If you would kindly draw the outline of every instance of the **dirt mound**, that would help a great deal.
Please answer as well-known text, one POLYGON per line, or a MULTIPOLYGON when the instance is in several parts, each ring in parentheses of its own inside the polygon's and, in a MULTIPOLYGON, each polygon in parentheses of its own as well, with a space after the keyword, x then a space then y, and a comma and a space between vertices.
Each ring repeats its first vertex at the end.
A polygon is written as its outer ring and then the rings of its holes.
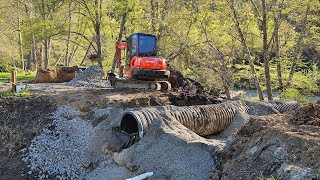
POLYGON ((0 179, 21 179, 20 173, 24 170, 24 166, 21 162, 21 154, 20 149, 26 147, 33 137, 39 133, 42 128, 47 124, 52 121, 50 115, 56 108, 52 100, 47 97, 39 96, 32 97, 23 98, 17 97, 1 97, 0 100, 0 179))
POLYGON ((243 126, 237 134, 233 144, 226 150, 219 153, 217 157, 218 166, 213 171, 210 179, 265 179, 269 178, 276 179, 319 179, 320 177, 319 171, 320 163, 320 152, 317 150, 320 149, 320 136, 318 127, 310 126, 300 126, 288 123, 287 115, 277 114, 273 115, 251 118, 248 123, 243 126))
POLYGON ((308 125, 319 126, 320 128, 320 104, 313 104, 311 103, 307 105, 297 109, 293 112, 292 112, 290 120, 293 123, 299 125, 308 125))
POLYGON ((204 91, 204 87, 199 83, 191 79, 187 78, 184 77, 181 72, 171 67, 169 68, 170 72, 170 77, 168 80, 171 84, 172 88, 177 91, 181 91, 190 94, 202 94, 204 91))
POLYGON ((210 95, 202 94, 190 95, 183 93, 169 93, 168 96, 170 103, 171 104, 177 106, 187 106, 198 105, 217 104, 222 102, 224 100, 220 98, 210 95))

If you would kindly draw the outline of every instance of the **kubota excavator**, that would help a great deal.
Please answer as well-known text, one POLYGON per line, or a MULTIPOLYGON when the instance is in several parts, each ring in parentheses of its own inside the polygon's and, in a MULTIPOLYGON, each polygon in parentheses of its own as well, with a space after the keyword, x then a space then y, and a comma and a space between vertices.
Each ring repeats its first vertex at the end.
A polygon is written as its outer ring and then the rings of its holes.
POLYGON ((108 75, 108 79, 110 80, 112 86, 116 88, 129 88, 146 89, 168 91, 171 89, 171 85, 167 80, 170 76, 170 71, 167 70, 167 66, 166 61, 164 58, 157 56, 157 47, 156 36, 154 35, 142 33, 133 33, 124 41, 122 43, 116 44, 116 58, 111 71, 108 75))

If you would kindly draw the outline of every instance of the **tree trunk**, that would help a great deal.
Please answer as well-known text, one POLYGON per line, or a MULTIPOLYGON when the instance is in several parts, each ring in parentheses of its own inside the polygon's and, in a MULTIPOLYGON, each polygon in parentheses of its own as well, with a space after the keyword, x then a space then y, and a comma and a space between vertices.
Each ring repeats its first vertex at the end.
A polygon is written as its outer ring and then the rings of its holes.
POLYGON ((265 75, 266 81, 266 85, 268 100, 273 100, 272 94, 271 81, 270 75, 269 60, 268 40, 267 37, 267 15, 266 4, 265 0, 262 0, 262 14, 263 18, 262 22, 263 36, 263 41, 264 57, 265 75))
POLYGON ((50 46, 50 39, 48 38, 47 37, 44 41, 44 68, 47 69, 48 69, 49 62, 50 46))
POLYGON ((101 35, 101 29, 102 7, 102 0, 95 0, 95 18, 95 29, 96 37, 97 53, 98 59, 97 59, 99 67, 103 68, 102 63, 102 52, 101 35))
POLYGON ((71 7, 72 1, 69 2, 68 11, 69 20, 68 27, 68 32, 66 45, 65 60, 65 66, 69 66, 69 47, 71 36, 71 19, 72 21, 71 16, 71 7))
MULTIPOLYGON (((125 12, 122 17, 121 23, 120 25, 120 29, 117 41, 117 44, 121 43, 123 36, 123 34, 127 17, 128 12, 125 12)), ((111 72, 114 72, 117 60, 117 53, 115 53, 112 66, 111 72)))
POLYGON ((255 84, 258 94, 260 100, 264 100, 264 98, 261 89, 259 80, 257 76, 256 75, 256 71, 254 65, 254 64, 251 59, 251 53, 245 39, 239 22, 237 13, 234 6, 234 0, 231 0, 231 4, 230 7, 233 12, 234 21, 236 28, 238 32, 239 37, 242 44, 246 53, 246 60, 249 62, 252 76, 254 79, 255 84))
MULTIPOLYGON (((86 52, 80 64, 80 66, 82 66, 87 57, 88 54, 90 50, 90 48, 92 44, 90 41, 88 48, 87 47, 86 52)), ((93 41, 93 40, 92 39, 92 41, 93 41)))
POLYGON ((96 37, 97 51, 98 59, 97 59, 99 67, 103 68, 102 65, 102 53, 101 38, 100 30, 100 26, 99 24, 96 28, 96 37))
POLYGON ((299 58, 299 56, 302 44, 302 41, 305 35, 306 31, 306 26, 308 18, 308 16, 310 9, 310 4, 308 4, 306 11, 305 16, 302 23, 301 32, 298 38, 295 50, 293 57, 292 65, 291 66, 290 70, 289 79, 287 83, 287 87, 288 89, 291 85, 292 80, 295 72, 295 67, 299 58))
POLYGON ((283 90, 282 72, 281 67, 280 51, 279 38, 279 24, 277 19, 275 16, 274 20, 274 24, 275 30, 274 28, 275 33, 274 38, 275 46, 275 50, 277 66, 277 74, 279 86, 280 91, 281 90, 283 90))
POLYGON ((39 49, 39 53, 37 53, 37 60, 38 68, 43 68, 44 54, 44 49, 42 43, 39 49))
POLYGON ((156 19, 155 14, 155 4, 154 0, 150 0, 151 10, 151 17, 152 19, 151 24, 152 34, 155 34, 156 33, 155 24, 155 17, 156 19))
POLYGON ((18 29, 18 33, 19 49, 19 58, 22 66, 20 67, 24 70, 26 70, 25 67, 24 55, 23 50, 22 32, 21 31, 21 24, 20 9, 20 3, 21 2, 17 1, 17 5, 18 17, 17 21, 19 22, 17 23, 18 29))
POLYGON ((74 46, 70 54, 69 53, 68 64, 70 65, 73 59, 73 58, 77 51, 79 47, 80 46, 74 46))
POLYGON ((37 56, 34 37, 33 35, 32 40, 32 46, 30 50, 30 56, 27 62, 27 64, 26 69, 29 70, 33 69, 34 68, 33 65, 36 64, 37 64, 37 60, 36 56, 37 56))

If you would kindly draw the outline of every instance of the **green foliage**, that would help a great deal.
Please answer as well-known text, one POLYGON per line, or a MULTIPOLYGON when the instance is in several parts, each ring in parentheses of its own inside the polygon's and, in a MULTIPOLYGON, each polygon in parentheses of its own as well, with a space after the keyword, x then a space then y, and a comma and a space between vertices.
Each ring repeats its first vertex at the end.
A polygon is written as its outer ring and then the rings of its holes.
MULTIPOLYGON (((17 80, 20 81, 26 81, 28 82, 34 80, 35 76, 36 76, 36 72, 31 72, 33 71, 27 72, 23 72, 25 71, 20 70, 20 73, 18 70, 17 76, 17 80)), ((11 77, 11 73, 6 72, 4 73, 0 73, 0 77, 4 79, 0 79, 0 82, 8 82, 8 79, 12 78, 11 77)))
POLYGON ((304 104, 308 102, 308 99, 298 90, 294 88, 289 88, 285 90, 280 94, 280 99, 291 100, 295 100, 302 104, 304 104))
POLYGON ((15 93, 10 90, 4 91, 0 91, 0 96, 11 96, 24 97, 28 97, 33 95, 34 94, 27 89, 25 89, 19 92, 20 93, 15 93))
POLYGON ((14 68, 11 66, 7 64, 0 64, 0 72, 9 72, 13 70, 14 68))
MULTIPOLYGON (((295 73, 292 83, 291 87, 299 91, 303 95, 309 95, 316 94, 320 93, 320 72, 314 64, 313 69, 306 72, 302 72, 300 71, 295 73)), ((252 78, 249 65, 236 64, 234 65, 235 73, 231 77, 231 86, 237 89, 255 89, 253 78, 252 78)), ((274 64, 270 69, 271 80, 272 84, 273 90, 279 90, 278 75, 274 64)), ((262 90, 266 89, 264 81, 264 71, 263 67, 256 66, 257 74, 260 80, 262 86, 262 90)), ((286 85, 289 75, 289 68, 285 66, 286 62, 282 64, 287 68, 283 68, 282 72, 282 76, 284 85, 286 85)))
POLYGON ((309 73, 305 75, 301 72, 296 72, 298 73, 295 73, 292 84, 292 87, 298 89, 301 93, 305 95, 309 95, 313 94, 318 93, 320 92, 319 88, 320 88, 317 84, 315 79, 311 78, 309 73))
MULTIPOLYGON (((178 68, 183 74, 198 81, 208 89, 215 89, 221 91, 222 87, 222 64, 219 58, 219 54, 210 46, 209 42, 217 48, 224 57, 228 67, 227 74, 228 85, 232 88, 251 89, 255 88, 250 68, 244 59, 247 55, 238 35, 238 31, 234 22, 233 14, 229 1, 219 0, 215 1, 199 0, 195 1, 177 0, 173 1, 161 0, 144 1, 140 0, 102 0, 98 1, 80 0, 71 1, 57 0, 21 1, 20 8, 16 6, 18 1, 8 0, 2 0, 0 7, 0 28, 4 31, 0 35, 0 44, 4 45, 0 50, 0 72, 9 72, 13 69, 8 64, 22 67, 19 42, 18 31, 22 33, 22 48, 25 61, 30 60, 32 47, 36 49, 37 56, 41 57, 40 53, 44 54, 44 41, 50 40, 49 66, 53 67, 57 64, 65 64, 68 57, 72 57, 69 65, 78 65, 82 62, 89 46, 88 54, 97 54, 96 24, 99 24, 102 45, 103 65, 106 71, 110 70, 115 52, 115 43, 119 34, 123 15, 126 14, 125 35, 127 36, 133 32, 154 33, 158 39, 158 48, 160 55, 166 58, 173 66, 178 68), (17 20, 19 16, 21 20, 19 29, 17 20), (92 41, 93 47, 88 45, 92 41), (204 33, 203 26, 205 27, 206 34, 204 33)), ((283 77, 284 85, 287 82, 290 68, 300 32, 299 27, 306 11, 306 7, 311 4, 311 12, 308 18, 307 27, 308 31, 304 37, 302 49, 312 49, 315 53, 307 66, 299 60, 297 71, 294 76, 292 86, 303 94, 319 93, 320 75, 319 71, 316 67, 312 69, 309 64, 319 64, 319 55, 320 49, 318 45, 320 35, 318 26, 319 18, 316 12, 320 7, 320 3, 316 0, 304 1, 275 1, 267 0, 268 12, 267 33, 270 44, 270 59, 272 87, 275 91, 279 89, 276 68, 276 63, 273 58, 275 51, 275 45, 271 37, 274 31, 274 20, 279 20, 279 36, 283 77), (307 73, 301 72, 301 68, 313 70, 307 73), (285 19, 279 19, 279 17, 286 17, 285 19)), ((263 42, 261 27, 261 4, 257 1, 235 1, 235 9, 239 19, 239 23, 256 69, 263 91, 265 88, 265 76, 262 61, 263 42)), ((18 80, 33 80, 35 74, 24 75, 19 71, 18 80)), ((90 60, 84 59, 84 65, 91 65, 90 60)), ((32 63, 41 66, 39 58, 32 63)), ((299 53, 302 59, 308 58, 304 54, 299 53)), ((0 74, 4 78, 9 77, 8 74, 0 74)))
POLYGON ((259 177, 259 180, 276 180, 276 177, 274 176, 268 177, 270 178, 264 178, 266 177, 263 176, 259 177))

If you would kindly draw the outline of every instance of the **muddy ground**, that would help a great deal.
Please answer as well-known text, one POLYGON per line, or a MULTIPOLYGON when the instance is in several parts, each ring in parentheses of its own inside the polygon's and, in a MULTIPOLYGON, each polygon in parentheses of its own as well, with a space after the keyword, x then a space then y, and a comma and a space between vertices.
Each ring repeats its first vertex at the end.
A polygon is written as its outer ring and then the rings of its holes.
MULTIPOLYGON (((184 106, 206 104, 219 103, 223 100, 213 96, 201 95, 189 96, 179 93, 146 92, 123 90, 117 90, 109 88, 102 88, 98 89, 65 86, 58 84, 29 85, 36 95, 29 97, 0 97, 0 179, 35 179, 34 175, 28 175, 28 168, 21 161, 22 152, 20 150, 29 146, 32 139, 41 132, 41 129, 52 122, 52 114, 58 107, 69 106, 78 109, 81 113, 79 117, 91 123, 93 127, 102 126, 109 115, 102 115, 97 118, 93 112, 94 108, 104 109, 111 108, 124 110, 129 108, 168 105, 184 106)), ((319 105, 313 104, 288 113, 263 116, 252 116, 236 135, 230 146, 218 153, 208 153, 204 150, 199 152, 206 152, 206 156, 198 156, 204 158, 210 154, 216 163, 207 163, 212 172, 208 174, 207 179, 252 179, 274 177, 278 179, 320 179, 320 156, 319 152, 320 146, 319 105)), ((127 152, 138 153, 140 147, 147 146, 151 152, 157 152, 157 149, 163 147, 166 141, 152 140, 157 134, 151 133, 146 138, 147 145, 140 144, 119 154, 129 156, 127 152)), ((188 134, 187 129, 179 126, 180 137, 200 140, 195 144, 201 144, 207 140, 192 133, 188 134)), ((164 129, 163 139, 168 138, 175 135, 164 129)), ((153 166, 156 168, 170 165, 163 162, 153 166)), ((190 153, 185 156, 193 157, 192 162, 196 162, 197 157, 190 153)), ((176 176, 164 175, 160 179, 171 179, 176 176)), ((129 174, 133 167, 126 164, 126 168, 129 174)), ((177 158, 177 162, 183 162, 184 155, 177 158)), ((199 147, 190 143, 190 148, 197 148, 199 147)), ((115 166, 115 171, 124 172, 115 166)), ((171 143, 181 143, 180 139, 171 143)), ((161 156, 156 156, 157 160, 161 161, 161 156)), ((142 162, 136 160, 132 162, 142 162)), ((213 144, 214 140, 209 142, 213 144)))

